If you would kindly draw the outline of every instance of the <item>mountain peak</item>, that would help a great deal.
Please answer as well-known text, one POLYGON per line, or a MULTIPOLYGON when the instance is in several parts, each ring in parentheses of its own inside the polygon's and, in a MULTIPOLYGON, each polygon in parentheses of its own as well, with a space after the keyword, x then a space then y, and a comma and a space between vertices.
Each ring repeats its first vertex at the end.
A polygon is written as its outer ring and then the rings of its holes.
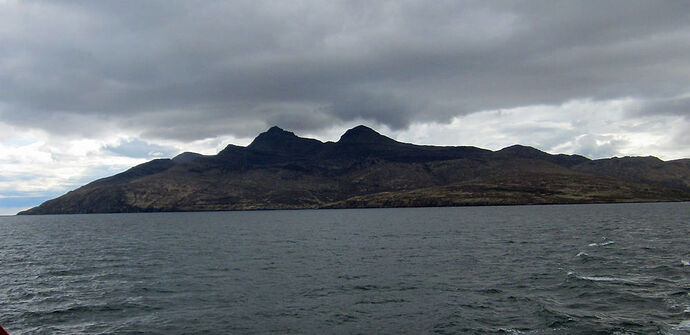
POLYGON ((496 152, 496 153, 512 157, 545 160, 563 166, 570 167, 589 161, 589 159, 583 156, 577 155, 567 155, 563 154, 553 155, 529 146, 519 145, 514 145, 502 149, 496 152))
POLYGON ((247 148, 260 151, 273 152, 293 152, 291 153, 306 152, 312 150, 317 145, 322 143, 318 140, 299 137, 292 132, 284 130, 277 126, 273 126, 266 131, 258 135, 247 148))
POLYGON ((184 152, 180 154, 171 159, 173 162, 178 163, 185 163, 190 162, 200 157, 203 157, 203 155, 197 153, 191 152, 184 152))
POLYGON ((370 144, 388 144, 397 143, 397 141, 383 135, 368 127, 360 125, 346 131, 341 137, 338 143, 370 144))
POLYGON ((541 157, 549 154, 544 152, 533 147, 516 144, 502 149, 497 152, 508 154, 511 154, 517 156, 534 158, 537 157, 541 157))
POLYGON ((269 128, 265 133, 273 134, 288 133, 295 135, 293 133, 286 131, 283 129, 277 126, 273 126, 269 128))
POLYGON ((265 149, 269 147, 273 147, 285 141, 293 140, 299 138, 292 132, 286 131, 281 128, 277 126, 273 126, 266 131, 258 135, 252 142, 248 147, 255 149, 265 149))

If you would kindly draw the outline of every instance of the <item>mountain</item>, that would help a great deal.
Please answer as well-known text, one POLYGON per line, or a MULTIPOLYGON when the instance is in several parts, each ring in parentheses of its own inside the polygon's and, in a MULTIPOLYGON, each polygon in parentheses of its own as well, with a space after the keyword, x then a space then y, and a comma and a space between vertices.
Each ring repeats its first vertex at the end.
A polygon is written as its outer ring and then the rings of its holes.
POLYGON ((349 130, 335 143, 299 137, 276 126, 257 136, 247 147, 229 145, 216 155, 208 156, 187 152, 170 159, 157 159, 134 167, 122 173, 95 181, 19 214, 49 214, 274 209, 388 207, 579 203, 663 201, 690 201, 690 160, 663 161, 653 157, 632 157, 591 160, 580 155, 549 154, 531 147, 517 145, 494 151, 468 146, 425 146, 398 142, 363 125, 349 130))

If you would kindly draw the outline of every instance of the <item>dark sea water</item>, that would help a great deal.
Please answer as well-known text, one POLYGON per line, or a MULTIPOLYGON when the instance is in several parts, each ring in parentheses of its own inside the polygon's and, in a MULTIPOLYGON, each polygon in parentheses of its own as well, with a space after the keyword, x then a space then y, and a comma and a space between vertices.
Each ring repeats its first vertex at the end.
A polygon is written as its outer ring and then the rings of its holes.
POLYGON ((85 215, 0 217, 0 323, 12 334, 263 334, 272 333, 399 334, 690 334, 690 203, 645 204, 287 211, 85 215))

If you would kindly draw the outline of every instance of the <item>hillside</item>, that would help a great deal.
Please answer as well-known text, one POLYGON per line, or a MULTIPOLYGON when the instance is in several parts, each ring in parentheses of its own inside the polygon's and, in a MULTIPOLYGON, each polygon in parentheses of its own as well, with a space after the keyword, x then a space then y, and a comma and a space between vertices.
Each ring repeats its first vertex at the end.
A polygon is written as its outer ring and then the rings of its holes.
POLYGON ((690 200, 690 159, 665 162, 653 157, 633 157, 593 160, 577 155, 552 155, 530 147, 516 145, 497 151, 464 146, 424 146, 398 142, 364 126, 349 129, 336 143, 298 137, 294 133, 274 127, 256 137, 252 143, 245 147, 230 145, 213 157, 186 152, 172 159, 158 159, 134 167, 122 173, 93 182, 19 214, 52 214, 270 209, 442 206, 520 204, 592 203, 690 200))

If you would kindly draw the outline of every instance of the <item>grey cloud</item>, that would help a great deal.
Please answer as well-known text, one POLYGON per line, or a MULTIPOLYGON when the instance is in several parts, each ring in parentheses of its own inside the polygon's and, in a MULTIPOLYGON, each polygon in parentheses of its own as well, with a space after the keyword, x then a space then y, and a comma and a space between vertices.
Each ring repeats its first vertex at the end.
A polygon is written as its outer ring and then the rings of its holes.
POLYGON ((682 148, 686 148, 688 144, 689 142, 690 144, 690 127, 686 127, 685 131, 679 133, 675 135, 672 139, 672 140, 677 147, 682 148))
MULTIPOLYGON (((33 1, 1 4, 6 30, 0 30, 0 103, 6 106, 0 112, 3 121, 67 134, 94 136, 77 123, 42 121, 59 116, 87 116, 122 128, 137 129, 146 136, 189 140, 228 134, 244 137, 275 123, 296 130, 311 130, 357 119, 375 122, 400 130, 417 121, 446 121, 454 116, 489 109, 541 104, 556 104, 578 98, 605 99, 631 97, 654 102, 685 94, 690 73, 690 23, 687 19, 690 2, 599 1, 595 2, 541 1, 486 2, 482 1, 337 2, 171 1, 33 1)), ((687 109, 659 105, 640 112, 687 115, 687 109)))
POLYGON ((161 157, 168 158, 180 151, 176 149, 169 147, 148 143, 139 139, 132 139, 134 140, 125 141, 117 145, 110 145, 103 148, 104 150, 117 155, 135 158, 144 158, 161 157))
POLYGON ((501 130, 502 133, 511 135, 522 140, 522 144, 533 146, 552 153, 560 153, 555 148, 569 141, 578 136, 578 131, 573 129, 565 129, 557 127, 537 126, 508 126, 501 130))
MULTIPOLYGON (((627 111, 629 117, 664 115, 678 116, 690 121, 690 96, 686 96, 663 99, 654 99, 648 100, 627 111)), ((662 123, 649 125, 651 121, 641 123, 641 127, 649 128, 657 128, 660 133, 665 133, 669 135, 669 139, 671 144, 678 148, 685 148, 690 142, 690 123, 675 123, 676 127, 681 128, 674 133, 669 133, 670 129, 668 129, 669 125, 662 123)))
POLYGON ((632 112, 643 115, 663 114, 672 115, 677 115, 686 117, 690 117, 690 96, 676 98, 651 100, 645 102, 632 112))
POLYGON ((277 106, 273 111, 273 113, 267 113, 266 123, 270 125, 276 125, 288 129, 317 130, 326 127, 333 123, 333 116, 320 108, 304 106, 277 106))
POLYGON ((364 91, 358 92, 347 92, 342 96, 335 99, 333 103, 325 108, 326 110, 340 119, 347 121, 354 120, 359 118, 389 125, 394 129, 404 128, 408 124, 415 113, 423 111, 421 102, 415 101, 407 101, 402 98, 389 93, 375 94, 364 91))
POLYGON ((628 143, 626 141, 614 139, 610 136, 595 135, 591 134, 586 134, 576 139, 572 147, 572 151, 587 157, 596 158, 611 157, 616 155, 621 150, 619 149, 628 143))

